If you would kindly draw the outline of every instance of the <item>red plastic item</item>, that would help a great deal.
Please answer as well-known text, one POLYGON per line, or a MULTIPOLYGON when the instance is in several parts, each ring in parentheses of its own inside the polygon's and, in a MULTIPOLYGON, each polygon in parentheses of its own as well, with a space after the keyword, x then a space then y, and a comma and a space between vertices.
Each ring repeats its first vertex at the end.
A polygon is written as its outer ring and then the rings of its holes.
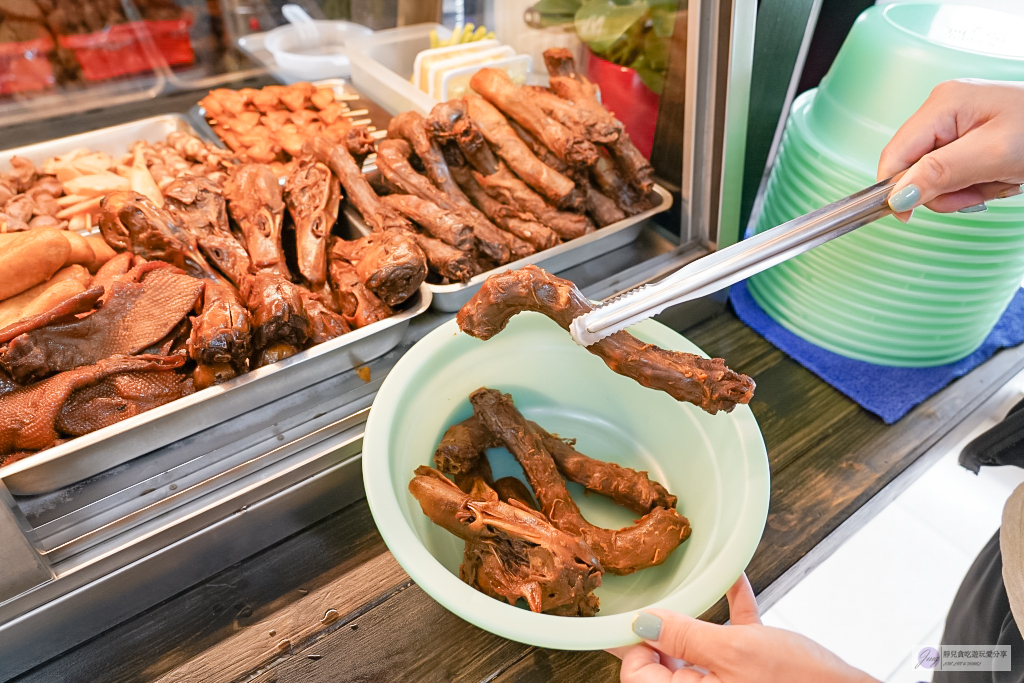
POLYGON ((597 56, 588 49, 584 53, 584 67, 587 77, 600 87, 602 104, 622 122, 633 143, 645 157, 650 158, 658 115, 660 97, 645 85, 635 70, 615 64, 597 56))
POLYGON ((17 92, 46 89, 52 86, 55 81, 53 72, 47 54, 53 47, 53 43, 49 36, 33 40, 14 43, 0 43, 0 94, 8 94, 17 92))
POLYGON ((188 13, 181 18, 174 20, 131 22, 111 26, 101 31, 87 34, 58 36, 59 46, 73 50, 76 58, 81 66, 84 77, 89 80, 102 80, 124 75, 155 70, 156 66, 148 55, 142 38, 143 32, 148 32, 157 50, 169 66, 188 65, 195 61, 189 35, 192 19, 188 13))

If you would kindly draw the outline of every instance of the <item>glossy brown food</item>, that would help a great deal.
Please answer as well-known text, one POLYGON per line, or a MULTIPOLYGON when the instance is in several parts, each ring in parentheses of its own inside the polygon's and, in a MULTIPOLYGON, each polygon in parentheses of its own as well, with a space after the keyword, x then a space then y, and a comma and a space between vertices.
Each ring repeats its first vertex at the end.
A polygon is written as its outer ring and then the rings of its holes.
POLYGON ((514 605, 522 597, 532 611, 567 616, 593 616, 600 604, 593 592, 601 584, 601 567, 590 548, 576 537, 561 532, 535 511, 498 500, 496 495, 486 500, 476 500, 438 472, 427 467, 418 467, 409 488, 425 514, 435 523, 468 542, 459 574, 462 580, 486 594, 514 605))
POLYGON ((207 281, 204 293, 203 308, 199 315, 193 318, 188 344, 188 355, 199 364, 229 364, 239 371, 246 370, 252 351, 252 318, 238 291, 227 282, 207 281))
POLYGON ((499 446, 500 442, 475 415, 448 428, 435 451, 434 458, 435 467, 443 473, 455 475, 470 473, 478 464, 486 449, 499 446))
POLYGON ((327 165, 310 156, 299 158, 297 166, 288 176, 284 190, 284 198, 295 227, 295 245, 299 272, 314 287, 321 285, 327 281, 327 239, 337 219, 341 197, 340 184, 327 165))
POLYGON ((194 237, 204 255, 237 287, 251 271, 251 261, 245 249, 232 233, 229 225, 225 200, 221 190, 214 182, 202 177, 186 175, 173 181, 164 191, 165 209, 184 229, 194 237))
POLYGON ((475 415, 505 446, 520 464, 541 506, 542 511, 556 528, 583 539, 592 550, 605 570, 617 574, 629 574, 638 570, 661 564, 676 547, 688 538, 691 530, 688 521, 674 510, 658 507, 645 515, 632 526, 617 530, 603 529, 587 522, 570 496, 551 456, 544 447, 541 437, 532 431, 527 422, 514 406, 510 397, 495 390, 480 389, 469 396, 475 415))
POLYGON ((349 332, 351 328, 342 316, 333 310, 322 295, 301 288, 300 293, 306 317, 310 322, 310 343, 319 344, 335 338, 349 332))
POLYGON ((421 233, 413 233, 412 237, 420 247, 426 257, 431 270, 439 276, 443 281, 466 282, 483 270, 478 261, 471 252, 463 251, 449 245, 437 239, 421 233))
POLYGON ((340 258, 331 261, 329 268, 330 283, 335 292, 337 304, 345 321, 353 328, 357 329, 386 318, 392 314, 392 310, 365 286, 359 277, 354 266, 340 258))
POLYGON ((166 357, 148 355, 129 357, 119 355, 103 359, 94 364, 63 372, 38 383, 15 390, 0 397, 0 454, 8 454, 17 451, 38 451, 52 446, 59 436, 55 429, 55 422, 64 404, 74 391, 96 383, 112 375, 127 372, 171 370, 180 366, 185 360, 180 356, 166 357))
POLYGON ((275 343, 285 343, 300 347, 307 341, 310 331, 310 323, 305 313, 300 292, 302 288, 292 283, 274 272, 263 272, 246 279, 240 292, 252 314, 253 334, 253 348, 260 352, 275 343))
POLYGON ((35 315, 24 317, 0 329, 0 344, 6 343, 20 335, 56 322, 63 322, 73 320, 75 315, 90 311, 103 294, 105 288, 101 286, 88 289, 66 299, 51 307, 35 315))
POLYGON ((474 94, 465 96, 467 115, 476 123, 483 135, 494 148, 497 153, 524 182, 555 205, 564 208, 575 208, 579 203, 579 195, 574 193, 575 185, 572 180, 539 159, 510 125, 500 111, 484 99, 474 94))
POLYGON ((645 514, 657 507, 676 508, 677 497, 672 495, 659 483, 650 479, 646 472, 624 467, 614 463, 594 459, 576 451, 573 445, 549 433, 535 422, 529 422, 530 427, 541 439, 542 444, 554 461, 560 473, 568 480, 579 484, 588 490, 609 498, 618 504, 640 514, 645 514))
POLYGON ((34 381, 52 374, 91 364, 114 355, 129 355, 137 353, 164 338, 196 305, 204 289, 204 283, 165 263, 152 262, 141 265, 111 285, 111 293, 102 308, 79 319, 68 322, 51 324, 21 335, 12 340, 0 354, 0 364, 19 382, 34 381))
POLYGON ((195 277, 214 277, 213 270, 200 252, 195 237, 178 223, 168 211, 157 206, 142 194, 118 191, 107 195, 102 201, 100 216, 100 228, 106 242, 117 251, 128 251, 147 260, 159 260, 177 267, 195 277))
POLYGON ((323 136, 317 136, 306 142, 304 152, 311 154, 331 169, 344 188, 347 200, 355 207, 366 222, 373 230, 378 232, 393 229, 411 230, 412 226, 402 214, 383 204, 362 172, 361 167, 344 147, 323 136))
POLYGON ((653 187, 653 168, 648 161, 631 142, 621 123, 597 101, 597 87, 576 70, 574 59, 571 52, 563 48, 552 48, 544 52, 545 64, 550 75, 549 86, 556 94, 572 103, 575 108, 586 111, 593 117, 617 128, 619 133, 616 139, 608 145, 617 165, 625 178, 638 190, 641 196, 646 196, 653 187))
POLYGON ((55 421, 56 431, 71 436, 80 436, 129 418, 195 392, 191 376, 171 370, 154 370, 147 372, 129 372, 112 375, 92 385, 74 392, 62 406, 55 421))
POLYGON ((539 510, 539 506, 528 486, 516 477, 509 476, 498 479, 494 482, 493 487, 495 491, 503 502, 510 503, 514 501, 534 510, 539 510))
POLYGON ((515 255, 527 255, 533 251, 529 245, 497 227, 471 205, 467 207, 457 200, 450 197, 413 169, 408 159, 412 149, 405 140, 387 139, 378 144, 377 165, 388 182, 407 194, 412 194, 432 202, 441 208, 458 213, 472 224, 479 251, 499 263, 506 263, 515 255))
POLYGON ((397 306, 413 296, 427 276, 427 259, 413 237, 405 231, 389 230, 351 241, 334 238, 331 247, 331 260, 341 259, 354 265, 356 273, 362 282, 388 306, 397 306))
POLYGON ((393 194, 382 197, 382 201, 401 213, 418 225, 430 236, 440 240, 462 251, 472 251, 476 243, 473 227, 456 213, 444 210, 432 202, 414 195, 402 194, 393 194))
POLYGON ((557 156, 571 167, 585 167, 593 164, 596 159, 597 151, 594 144, 578 133, 568 128, 544 112, 530 92, 515 85, 504 71, 491 68, 485 68, 478 71, 470 80, 471 88, 508 116, 516 121, 540 140, 557 156))
POLYGON ((272 170, 266 164, 243 164, 233 171, 225 186, 224 191, 231 217, 240 227, 253 269, 258 272, 272 272, 284 278, 289 277, 282 244, 282 229, 285 206, 280 185, 272 170))
MULTIPOLYGON (((600 357, 612 371, 630 378, 647 387, 666 392, 677 400, 690 402, 713 414, 721 410, 729 412, 738 404, 749 403, 756 386, 752 378, 735 372, 727 367, 722 359, 710 359, 692 354, 666 350, 640 341, 625 331, 620 331, 588 347, 588 351, 600 357)), ((523 269, 496 274, 486 280, 476 295, 462 307, 457 317, 460 328, 470 335, 486 340, 499 333, 514 314, 526 310, 544 313, 567 331, 572 320, 594 308, 571 282, 554 276, 534 266, 528 266, 523 269)))

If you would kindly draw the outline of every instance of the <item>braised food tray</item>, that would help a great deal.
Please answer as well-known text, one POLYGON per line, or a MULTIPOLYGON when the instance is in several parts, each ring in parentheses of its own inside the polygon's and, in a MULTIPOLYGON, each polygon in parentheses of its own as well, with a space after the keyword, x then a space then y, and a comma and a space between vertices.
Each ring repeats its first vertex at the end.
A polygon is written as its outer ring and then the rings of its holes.
MULTIPOLYGON (((131 418, 76 438, 0 468, 0 478, 14 495, 35 495, 67 486, 129 461, 134 458, 280 398, 301 388, 363 365, 398 346, 412 318, 429 309, 432 296, 429 286, 423 284, 417 293, 389 318, 358 329, 271 365, 256 369, 222 384, 207 388, 131 418)), ((125 154, 134 141, 160 142, 172 131, 183 131, 209 139, 182 114, 167 114, 94 131, 0 152, 0 167, 5 168, 13 155, 24 157, 36 164, 81 147, 118 156, 125 154)), ((346 230, 343 221, 338 229, 346 230)))
MULTIPOLYGON (((602 255, 636 240, 642 228, 642 223, 653 215, 669 210, 673 201, 672 194, 656 183, 653 189, 658 198, 658 204, 642 212, 606 226, 584 236, 558 245, 477 275, 464 283, 442 284, 425 284, 433 294, 432 307, 443 312, 454 312, 459 310, 476 292, 487 278, 496 273, 520 268, 533 264, 555 274, 602 255)), ((346 203, 343 207, 343 214, 351 226, 363 236, 373 232, 352 204, 346 203)))

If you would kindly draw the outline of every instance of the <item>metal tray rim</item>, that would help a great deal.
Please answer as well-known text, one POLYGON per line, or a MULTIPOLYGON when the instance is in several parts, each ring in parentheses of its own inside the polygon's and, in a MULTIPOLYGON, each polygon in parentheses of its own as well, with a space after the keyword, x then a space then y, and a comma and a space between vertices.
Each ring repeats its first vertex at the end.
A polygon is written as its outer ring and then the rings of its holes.
POLYGON ((13 476, 72 454, 77 451, 97 444, 109 438, 143 426, 171 414, 202 404, 213 397, 281 372, 321 355, 338 351, 375 335, 380 332, 410 320, 428 309, 432 300, 432 294, 425 283, 420 285, 417 295, 418 299, 414 304, 390 317, 305 350, 293 356, 268 366, 257 368, 221 384, 213 386, 143 413, 76 438, 0 468, 0 480, 13 476))

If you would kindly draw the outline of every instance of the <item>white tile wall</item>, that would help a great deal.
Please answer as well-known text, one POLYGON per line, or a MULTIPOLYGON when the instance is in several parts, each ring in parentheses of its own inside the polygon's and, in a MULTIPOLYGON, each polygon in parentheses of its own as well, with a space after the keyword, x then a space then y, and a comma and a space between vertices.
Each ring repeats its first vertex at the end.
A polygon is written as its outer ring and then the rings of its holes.
POLYGON ((938 645, 949 606, 962 579, 978 552, 999 527, 1003 503, 1018 483, 1024 482, 1024 470, 1010 467, 986 468, 977 476, 957 465, 959 446, 937 462, 892 503, 854 535, 763 616, 765 624, 793 630, 810 637, 878 679, 892 683, 930 682, 930 673, 913 667, 912 654, 925 645, 938 645))

